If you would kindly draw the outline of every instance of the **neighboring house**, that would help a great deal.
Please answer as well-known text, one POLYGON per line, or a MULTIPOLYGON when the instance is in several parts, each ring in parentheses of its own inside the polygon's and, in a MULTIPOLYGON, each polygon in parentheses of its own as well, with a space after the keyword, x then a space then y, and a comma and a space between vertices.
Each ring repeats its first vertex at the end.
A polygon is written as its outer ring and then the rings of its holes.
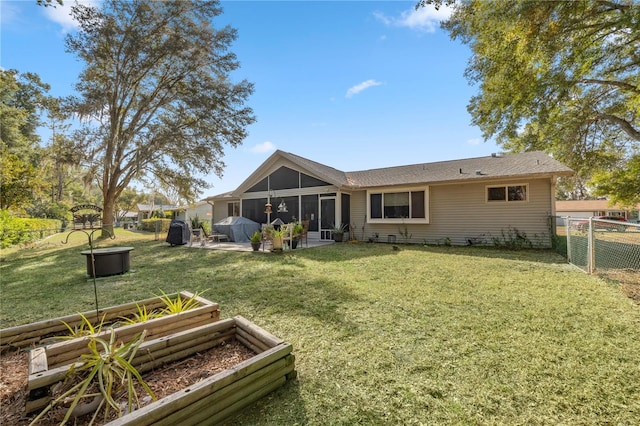
POLYGON ((197 216, 200 220, 205 221, 209 221, 213 225, 212 221, 213 215, 213 205, 205 201, 200 201, 194 204, 193 204, 186 207, 185 218, 189 222, 197 216))
POLYGON ((117 218, 121 218, 122 221, 136 222, 138 219, 138 212, 136 211, 128 211, 124 213, 122 212, 124 211, 118 211, 117 215, 117 218))
POLYGON ((345 172, 278 149, 234 191, 206 199, 213 204, 213 220, 217 221, 235 212, 258 223, 269 223, 279 218, 286 223, 296 219, 309 221, 309 238, 329 240, 335 224, 349 224, 352 239, 425 243, 449 243, 458 245, 485 242, 515 229, 526 234, 529 239, 542 246, 551 246, 550 217, 555 215, 555 184, 557 177, 573 175, 572 170, 542 152, 532 152, 516 154, 496 154, 487 157, 419 164, 351 172, 345 172), (267 213, 266 204, 271 204, 271 213, 267 213))
POLYGON ((159 211, 165 213, 172 212, 175 219, 184 220, 184 209, 185 208, 173 205, 157 204, 137 204, 138 212, 138 224, 144 219, 150 219, 154 212, 159 211))
POLYGON ((556 213, 558 217, 558 225, 564 225, 564 221, 561 217, 571 217, 586 218, 594 216, 620 216, 630 221, 637 221, 640 208, 640 204, 636 205, 634 209, 610 205, 609 200, 568 200, 560 201, 556 201, 556 213))

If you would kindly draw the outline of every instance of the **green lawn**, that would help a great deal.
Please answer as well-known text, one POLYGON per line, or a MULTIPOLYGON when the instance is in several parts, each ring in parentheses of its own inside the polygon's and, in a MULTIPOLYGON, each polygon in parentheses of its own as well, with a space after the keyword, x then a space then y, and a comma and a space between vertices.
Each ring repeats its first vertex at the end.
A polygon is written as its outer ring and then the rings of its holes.
MULTIPOLYGON (((640 306, 627 299, 614 285, 582 273, 551 251, 507 252, 483 248, 401 247, 398 252, 385 244, 339 244, 280 255, 265 253, 237 253, 172 246, 151 237, 120 230, 118 240, 100 244, 134 245, 131 255, 132 274, 98 280, 99 299, 102 307, 181 290, 205 292, 203 296, 220 304, 223 318, 240 314, 294 345, 298 379, 263 399, 232 421, 237 425, 351 424, 426 424, 637 425, 640 421, 640 306)), ((81 240, 62 247, 57 236, 36 248, 4 252, 0 263, 1 299, 0 328, 93 309, 93 287, 86 277, 85 257, 79 254, 81 240)))

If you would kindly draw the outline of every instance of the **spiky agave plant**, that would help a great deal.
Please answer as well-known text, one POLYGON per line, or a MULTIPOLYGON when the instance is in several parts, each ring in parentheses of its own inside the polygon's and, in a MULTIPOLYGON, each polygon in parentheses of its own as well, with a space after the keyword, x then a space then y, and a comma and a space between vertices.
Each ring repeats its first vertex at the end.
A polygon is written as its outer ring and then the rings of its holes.
POLYGON ((107 419, 112 408, 117 412, 119 418, 122 414, 122 410, 114 397, 124 391, 127 395, 127 411, 131 412, 134 408, 140 408, 140 401, 135 386, 136 380, 155 401, 155 395, 131 363, 146 334, 145 330, 127 343, 117 343, 115 332, 112 328, 109 341, 90 335, 88 345, 89 353, 81 355, 81 362, 70 367, 59 395, 55 397, 31 423, 35 424, 49 411, 54 407, 71 399, 71 403, 61 423, 62 426, 71 418, 82 400, 90 398, 98 398, 99 402, 89 424, 93 425, 100 411, 104 410, 104 419, 107 419))
POLYGON ((72 327, 67 323, 63 321, 62 322, 66 327, 69 331, 70 335, 68 336, 59 336, 56 338, 63 339, 72 339, 99 333, 101 331, 104 324, 106 314, 103 315, 101 320, 99 324, 94 326, 89 319, 85 318, 87 317, 81 313, 79 313, 82 320, 80 324, 76 327, 72 327))
POLYGON ((197 307, 198 304, 197 297, 203 293, 196 292, 192 298, 187 299, 183 299, 179 293, 176 299, 172 298, 163 291, 161 291, 163 295, 161 298, 165 305, 165 308, 162 310, 163 314, 173 314, 183 312, 193 308, 197 307))
POLYGON ((136 304, 137 310, 136 314, 135 312, 132 317, 127 317, 121 316, 120 319, 124 320, 128 324, 134 324, 144 322, 161 316, 161 312, 154 310, 149 311, 145 305, 136 304))

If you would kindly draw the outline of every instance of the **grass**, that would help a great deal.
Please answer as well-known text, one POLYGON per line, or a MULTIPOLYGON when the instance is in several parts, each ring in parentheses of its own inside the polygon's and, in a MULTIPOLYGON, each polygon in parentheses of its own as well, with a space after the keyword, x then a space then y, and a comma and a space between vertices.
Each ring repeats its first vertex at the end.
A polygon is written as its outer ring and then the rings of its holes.
MULTIPOLYGON (((171 246, 150 236, 119 230, 118 240, 99 242, 99 246, 119 244, 136 247, 131 254, 132 273, 98 280, 99 301, 103 307, 182 290, 204 292, 203 296, 220 304, 223 318, 240 314, 294 345, 298 380, 267 396, 233 419, 233 425, 340 424, 496 424, 636 425, 640 416, 640 307, 623 296, 615 285, 587 275, 566 264, 563 258, 549 251, 508 252, 483 248, 427 247, 400 246, 399 252, 384 244, 339 244, 280 255, 230 252, 171 246)), ((54 239, 39 247, 3 253, 0 268, 2 283, 0 328, 93 309, 93 289, 86 277, 85 258, 78 253, 86 247, 86 241, 61 247, 54 239)))

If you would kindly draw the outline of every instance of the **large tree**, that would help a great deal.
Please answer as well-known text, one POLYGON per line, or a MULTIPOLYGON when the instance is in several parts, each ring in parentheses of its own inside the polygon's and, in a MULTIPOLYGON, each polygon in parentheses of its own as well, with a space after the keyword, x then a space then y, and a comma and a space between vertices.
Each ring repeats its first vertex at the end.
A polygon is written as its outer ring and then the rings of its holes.
POLYGON ((67 36, 67 49, 86 63, 76 88, 80 94, 73 108, 82 117, 89 119, 76 138, 91 160, 89 170, 96 173, 103 195, 103 223, 108 227, 112 226, 117 198, 132 181, 145 176, 170 184, 179 189, 186 199, 192 199, 208 185, 198 174, 214 173, 221 175, 224 165, 222 161, 224 145, 238 146, 246 136, 246 127, 254 121, 252 110, 244 105, 254 86, 246 81, 232 82, 229 75, 240 66, 235 55, 228 50, 237 35, 231 27, 214 28, 213 21, 222 11, 217 1, 192 1, 176 0, 159 2, 146 0, 123 1, 105 0, 99 9, 80 4, 73 7, 73 15, 80 26, 79 33, 67 36))
POLYGON ((640 176, 634 175, 631 191, 627 182, 628 174, 619 182, 616 170, 623 169, 640 154, 640 4, 633 0, 581 0, 569 1, 499 0, 492 1, 476 0, 423 0, 418 5, 454 6, 452 14, 442 25, 452 37, 470 46, 473 52, 465 74, 470 83, 479 85, 479 93, 472 98, 468 107, 473 123, 481 128, 486 139, 493 138, 506 149, 514 151, 545 150, 574 168, 581 177, 590 177, 594 171, 601 171, 601 182, 617 182, 621 185, 608 185, 607 190, 621 195, 618 199, 627 203, 640 202, 640 176))
POLYGON ((47 93, 49 86, 41 81, 37 75, 30 73, 19 74, 16 70, 0 70, 0 209, 21 209, 28 206, 33 198, 42 190, 43 182, 38 172, 42 152, 38 144, 41 139, 36 131, 40 123, 40 114, 46 107, 48 98, 47 93))

